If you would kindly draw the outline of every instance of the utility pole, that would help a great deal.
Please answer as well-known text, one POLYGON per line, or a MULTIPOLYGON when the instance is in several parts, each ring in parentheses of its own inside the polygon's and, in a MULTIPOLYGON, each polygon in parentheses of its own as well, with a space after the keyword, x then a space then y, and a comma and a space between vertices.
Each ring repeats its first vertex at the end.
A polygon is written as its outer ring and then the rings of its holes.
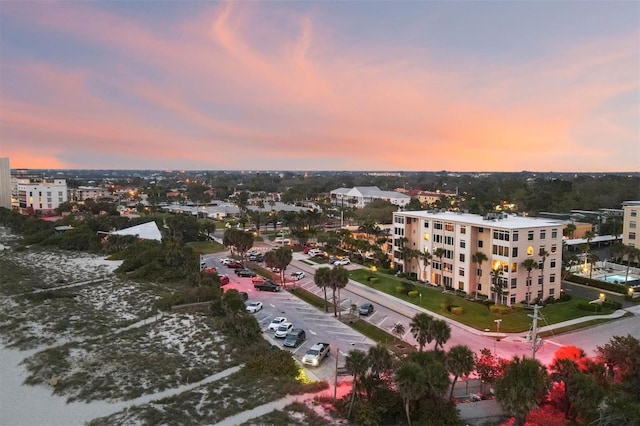
POLYGON ((336 360, 335 369, 334 388, 334 400, 338 399, 337 398, 337 388, 338 368, 338 361, 340 352, 339 348, 336 348, 336 360))
POLYGON ((538 312, 541 307, 537 304, 533 306, 534 311, 533 315, 529 314, 529 317, 533 318, 531 333, 532 351, 531 355, 533 360, 535 359, 535 355, 538 348, 537 325, 537 320, 542 318, 538 316, 538 312))

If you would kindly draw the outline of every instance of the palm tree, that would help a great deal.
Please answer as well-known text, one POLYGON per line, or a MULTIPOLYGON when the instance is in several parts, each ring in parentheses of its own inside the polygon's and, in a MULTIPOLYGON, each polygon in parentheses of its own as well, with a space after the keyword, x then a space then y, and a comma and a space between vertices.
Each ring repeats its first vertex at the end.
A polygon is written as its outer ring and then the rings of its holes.
POLYGON ((440 273, 441 278, 441 282, 437 283, 440 285, 444 285, 444 279, 443 281, 444 275, 444 270, 442 262, 442 259, 446 251, 442 248, 438 248, 434 250, 433 256, 437 257, 439 260, 439 262, 441 274, 440 273))
POLYGON ((527 414, 533 409, 537 407, 539 402, 547 393, 550 386, 550 382, 546 367, 541 364, 538 360, 531 358, 520 358, 516 356, 507 365, 502 376, 496 381, 496 396, 505 411, 515 416, 515 426, 524 426, 527 414))
POLYGON ((594 268, 594 264, 598 264, 596 263, 600 260, 599 258, 595 253, 591 253, 588 257, 589 257, 590 268, 589 269, 589 276, 590 280, 592 277, 592 273, 594 268))
POLYGON ((424 248, 422 252, 419 252, 419 259, 422 260, 423 264, 423 277, 422 275, 423 280, 425 279, 426 271, 427 267, 429 266, 431 262, 430 262, 433 256, 429 251, 427 248, 424 248))
POLYGON ((411 426, 411 418, 410 413, 411 403, 420 399, 426 392, 426 388, 424 384, 426 380, 425 374, 423 368, 417 363, 412 361, 402 362, 404 363, 395 371, 395 380, 398 391, 403 401, 408 424, 411 426))
MULTIPOLYGON (((348 270, 341 266, 336 266, 331 269, 331 278, 332 286, 337 289, 338 295, 338 302, 334 311, 334 316, 337 309, 338 313, 338 316, 340 316, 341 309, 339 309, 340 305, 340 290, 348 285, 349 279, 349 274, 348 270)), ((335 289, 334 294, 335 296, 335 289)))
POLYGON ((353 376, 353 382, 351 400, 347 418, 349 419, 354 405, 357 386, 363 376, 369 368, 369 360, 365 352, 356 349, 349 352, 346 358, 345 365, 346 371, 353 376))
POLYGON ((380 344, 378 344, 369 348, 368 357, 371 370, 371 374, 377 379, 382 375, 388 372, 392 369, 393 363, 393 358, 391 354, 387 348, 380 344))
POLYGON ((426 343, 430 343, 433 339, 431 335, 431 327, 433 320, 433 318, 425 313, 417 313, 413 318, 410 324, 410 330, 413 336, 417 340, 419 347, 419 351, 422 352, 424 347, 426 343))
POLYGON ((445 360, 445 364, 449 373, 454 376, 449 397, 451 401, 453 398, 453 393, 457 379, 461 376, 467 376, 475 369, 475 364, 474 355, 470 348, 464 345, 456 345, 450 349, 445 360))
POLYGON ((575 360, 567 358, 562 358, 558 359, 555 359, 550 367, 551 371, 551 379, 555 382, 564 384, 564 410, 565 418, 569 418, 571 407, 569 391, 569 382, 579 370, 577 362, 575 360))
POLYGON ((625 283, 626 285, 628 279, 630 266, 630 263, 635 260, 640 260, 640 249, 630 246, 624 246, 624 252, 623 252, 627 257, 627 261, 625 277, 625 283))
POLYGON ((399 339, 403 336, 406 330, 404 325, 402 323, 398 322, 391 327, 391 333, 399 339))
POLYGON ((563 234, 573 239, 574 233, 576 229, 576 225, 574 223, 570 223, 565 226, 563 234))
POLYGON ((319 287, 323 289, 324 293, 324 299, 325 313, 328 313, 327 291, 327 287, 331 286, 331 268, 327 267, 322 267, 317 269, 314 278, 314 283, 319 287))
POLYGON ((445 320, 439 319, 434 319, 431 324, 430 329, 433 335, 433 340, 435 341, 435 345, 434 349, 437 350, 439 346, 442 350, 444 344, 448 341, 451 336, 451 329, 449 325, 445 320))
POLYGON ((539 265, 538 264, 535 260, 531 258, 526 258, 521 264, 527 271, 527 304, 529 304, 530 300, 530 296, 529 298, 530 293, 531 275, 531 271, 534 269, 538 269, 539 265))
POLYGON ((495 297, 494 303, 498 306, 498 298, 502 296, 504 288, 502 280, 503 270, 501 266, 491 270, 492 281, 493 285, 492 291, 493 290, 495 297))
POLYGON ((476 280, 474 294, 475 292, 475 298, 477 301, 479 279, 482 266, 482 263, 488 259, 487 255, 482 252, 477 252, 472 255, 472 261, 473 263, 478 265, 476 269, 476 280))
POLYGON ((546 300, 545 299, 544 288, 544 280, 545 282, 544 274, 545 262, 550 253, 545 250, 547 249, 541 248, 540 247, 539 254, 540 258, 541 256, 541 260, 539 266, 541 272, 542 282, 541 280, 542 301, 546 300))

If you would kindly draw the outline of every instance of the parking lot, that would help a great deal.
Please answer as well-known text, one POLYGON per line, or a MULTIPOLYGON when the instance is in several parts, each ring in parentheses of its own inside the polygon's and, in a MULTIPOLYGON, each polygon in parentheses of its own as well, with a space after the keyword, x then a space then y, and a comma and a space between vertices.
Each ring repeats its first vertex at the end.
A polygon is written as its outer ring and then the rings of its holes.
MULTIPOLYGON (((220 274, 225 274, 229 276, 231 282, 223 287, 226 291, 231 288, 249 293, 249 300, 255 300, 263 303, 263 308, 254 314, 264 333, 267 340, 280 347, 293 353, 296 359, 300 361, 305 352, 317 342, 325 342, 331 344, 331 355, 317 367, 307 369, 320 379, 329 380, 335 376, 337 350, 339 350, 338 364, 341 368, 344 364, 344 358, 350 350, 355 349, 366 351, 375 343, 341 322, 330 313, 326 313, 308 304, 286 291, 274 292, 255 291, 250 277, 237 277, 232 268, 228 268, 218 261, 225 255, 213 256, 207 255, 203 259, 208 266, 215 266, 220 274), (282 345, 284 339, 275 339, 273 331, 266 330, 273 317, 283 316, 297 328, 302 328, 306 333, 306 340, 296 348, 287 348, 282 345)), ((305 272, 305 277, 296 282, 296 286, 303 287, 315 286, 312 275, 305 272)), ((300 270, 293 265, 289 267, 288 273, 300 270)))

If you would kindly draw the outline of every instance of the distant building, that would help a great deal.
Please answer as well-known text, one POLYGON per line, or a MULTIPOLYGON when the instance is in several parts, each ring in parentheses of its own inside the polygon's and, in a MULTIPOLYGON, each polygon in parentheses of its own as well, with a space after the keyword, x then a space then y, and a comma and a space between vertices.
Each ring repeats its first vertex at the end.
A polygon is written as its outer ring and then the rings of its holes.
POLYGON ((51 213, 62 204, 68 201, 68 195, 66 179, 54 179, 52 183, 45 180, 41 182, 33 182, 28 179, 19 179, 17 183, 18 197, 18 205, 20 213, 33 213, 39 215, 46 215, 51 213))
POLYGON ((339 206, 354 207, 361 208, 376 200, 383 200, 388 201, 392 204, 402 207, 406 206, 411 200, 410 196, 394 191, 382 191, 376 186, 368 187, 340 188, 331 191, 330 196, 332 204, 339 206))
POLYGON ((502 271, 496 278, 502 283, 504 291, 498 298, 499 303, 511 305, 524 301, 532 301, 538 298, 544 300, 551 296, 559 298, 561 287, 562 242, 562 222, 554 220, 524 217, 500 213, 483 216, 463 213, 426 211, 408 211, 393 213, 393 261, 397 269, 407 273, 415 273, 420 280, 471 294, 476 291, 494 300, 496 295, 493 289, 495 271, 502 271), (408 257, 402 256, 405 249, 420 252, 428 251, 432 256, 438 248, 443 250, 441 257, 433 256, 426 268, 422 260, 413 256, 408 257), (541 250, 548 252, 544 262, 544 269, 535 269, 529 273, 521 264, 529 258, 542 263, 541 250), (479 265, 473 261, 474 255, 481 251, 488 259, 479 265))
POLYGON ((111 198, 112 196, 110 189, 101 187, 80 186, 77 188, 73 188, 69 189, 69 199, 75 201, 81 202, 90 199, 97 200, 105 198, 111 198))
POLYGON ((638 226, 640 214, 640 201, 627 201, 622 204, 623 210, 623 232, 622 243, 625 245, 638 248, 640 245, 637 243, 640 239, 638 236, 638 226))
POLYGON ((11 209, 12 196, 11 183, 11 176, 10 163, 9 158, 0 158, 0 207, 11 209))

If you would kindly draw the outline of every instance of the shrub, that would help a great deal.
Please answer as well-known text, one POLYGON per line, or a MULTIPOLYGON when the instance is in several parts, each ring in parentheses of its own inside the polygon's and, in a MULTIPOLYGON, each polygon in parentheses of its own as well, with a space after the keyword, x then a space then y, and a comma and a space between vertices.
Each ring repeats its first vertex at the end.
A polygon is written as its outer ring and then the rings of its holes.
POLYGON ((589 312, 597 312, 601 310, 599 304, 579 303, 577 306, 578 309, 589 312))
POLYGON ((455 306, 451 307, 450 311, 452 314, 459 315, 463 314, 463 308, 459 306, 455 306))
POLYGON ((558 297, 558 302, 566 302, 571 300, 571 295, 565 292, 562 292, 559 298, 558 297))
POLYGON ((508 306, 504 305, 492 305, 489 307, 489 311, 494 314, 502 315, 507 314, 512 312, 512 308, 508 306))
POLYGON ((401 294, 403 294, 405 289, 404 286, 396 286, 395 289, 396 293, 401 294))
POLYGON ((419 297, 418 296, 419 292, 415 290, 412 290, 407 293, 407 295, 411 298, 419 297))
POLYGON ((618 302, 611 300, 605 300, 602 305, 605 309, 606 308, 613 310, 617 310, 622 308, 622 304, 618 302))

